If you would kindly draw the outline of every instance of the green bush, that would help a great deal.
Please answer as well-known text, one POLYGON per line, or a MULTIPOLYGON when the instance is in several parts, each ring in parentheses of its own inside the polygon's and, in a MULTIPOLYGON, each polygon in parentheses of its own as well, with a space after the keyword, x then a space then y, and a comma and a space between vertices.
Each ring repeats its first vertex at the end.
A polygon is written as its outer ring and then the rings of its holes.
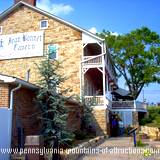
POLYGON ((136 146, 139 147, 144 147, 145 145, 142 141, 141 139, 137 141, 136 146))
POLYGON ((160 128, 160 107, 148 107, 147 110, 148 108, 148 113, 149 113, 148 117, 146 117, 140 120, 140 125, 145 125, 149 126, 156 127, 160 128))

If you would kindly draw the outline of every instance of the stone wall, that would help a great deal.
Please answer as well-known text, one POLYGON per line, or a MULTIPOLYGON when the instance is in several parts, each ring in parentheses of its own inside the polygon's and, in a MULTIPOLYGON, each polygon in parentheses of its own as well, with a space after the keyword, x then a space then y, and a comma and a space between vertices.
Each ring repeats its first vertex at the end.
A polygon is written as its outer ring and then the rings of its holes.
MULTIPOLYGON (((58 44, 59 47, 58 52, 58 58, 62 63, 62 68, 60 72, 68 78, 63 85, 64 88, 69 88, 73 91, 68 95, 79 94, 80 92, 80 72, 81 74, 80 68, 81 62, 80 64, 82 49, 82 33, 69 26, 66 25, 56 20, 34 11, 25 6, 22 6, 15 10, 9 15, 4 19, 0 21, 0 26, 3 26, 3 35, 10 34, 14 34, 18 33, 29 32, 40 31, 40 27, 39 25, 41 20, 48 20, 49 26, 48 28, 44 30, 44 46, 45 50, 44 53, 46 53, 49 44, 58 44)), ((30 69, 30 83, 36 83, 40 79, 36 64, 38 64, 44 57, 34 57, 30 58, 25 58, 5 60, 0 60, 0 73, 11 75, 24 79, 26 74, 27 70, 30 69)))
POLYGON ((138 112, 132 112, 133 122, 133 126, 138 126, 139 125, 138 112))
POLYGON ((145 135, 149 138, 155 140, 160 140, 160 130, 156 127, 141 126, 140 129, 140 133, 139 131, 140 135, 145 135))
POLYGON ((108 132, 109 127, 106 125, 109 125, 109 122, 107 122, 108 113, 106 109, 98 109, 94 108, 93 111, 93 115, 95 123, 96 131, 96 135, 101 136, 99 135, 104 135, 108 134, 109 130, 108 132))

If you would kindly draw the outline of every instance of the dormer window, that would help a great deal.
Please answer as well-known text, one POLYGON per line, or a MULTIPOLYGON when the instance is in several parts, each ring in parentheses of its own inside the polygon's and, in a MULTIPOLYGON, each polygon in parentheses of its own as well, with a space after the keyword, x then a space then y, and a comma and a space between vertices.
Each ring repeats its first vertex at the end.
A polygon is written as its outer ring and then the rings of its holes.
POLYGON ((40 23, 40 29, 47 29, 48 27, 48 20, 41 20, 40 23))
POLYGON ((0 26, 0 34, 2 34, 2 28, 4 27, 0 26))

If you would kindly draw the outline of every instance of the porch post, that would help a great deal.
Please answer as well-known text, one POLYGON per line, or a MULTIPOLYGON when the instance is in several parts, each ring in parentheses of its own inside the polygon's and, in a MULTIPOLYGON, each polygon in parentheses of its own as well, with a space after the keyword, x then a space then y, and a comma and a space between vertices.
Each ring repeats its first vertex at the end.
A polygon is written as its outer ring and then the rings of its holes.
MULTIPOLYGON (((106 108, 105 98, 106 100, 106 89, 105 85, 106 87, 105 82, 106 82, 105 77, 105 60, 104 62, 105 55, 103 55, 102 59, 102 63, 103 69, 102 67, 103 75, 103 93, 104 105, 106 108)), ((103 48, 102 47, 102 49, 103 49, 103 48)))

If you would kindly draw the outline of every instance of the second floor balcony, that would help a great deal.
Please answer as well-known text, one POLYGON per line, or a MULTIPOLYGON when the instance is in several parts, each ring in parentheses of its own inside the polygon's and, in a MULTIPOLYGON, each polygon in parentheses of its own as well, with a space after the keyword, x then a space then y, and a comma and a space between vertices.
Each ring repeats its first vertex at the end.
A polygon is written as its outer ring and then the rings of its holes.
POLYGON ((99 66, 102 65, 103 58, 102 60, 103 56, 103 54, 99 54, 101 55, 91 56, 84 56, 82 59, 82 61, 84 66, 89 65, 91 66, 92 65, 96 66, 95 65, 99 66))

